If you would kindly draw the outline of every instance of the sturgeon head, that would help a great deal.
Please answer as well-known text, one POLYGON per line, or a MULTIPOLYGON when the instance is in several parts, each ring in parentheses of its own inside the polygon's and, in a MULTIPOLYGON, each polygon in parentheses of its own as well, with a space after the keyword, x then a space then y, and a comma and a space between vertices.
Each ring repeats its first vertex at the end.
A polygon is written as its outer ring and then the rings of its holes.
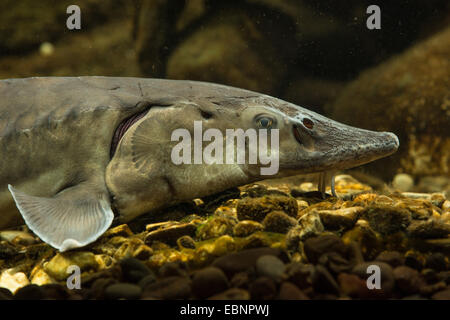
MULTIPOLYGON (((259 180, 311 173, 322 173, 319 189, 324 194, 326 173, 358 166, 389 155, 397 150, 399 142, 394 133, 370 131, 353 127, 334 121, 309 110, 269 96, 234 88, 203 83, 189 82, 201 88, 196 95, 179 97, 163 108, 154 108, 130 127, 121 139, 106 172, 106 181, 116 207, 124 221, 128 221, 144 213, 165 205, 200 197, 259 180), (230 163, 226 161, 227 143, 230 139, 227 133, 231 130, 247 133, 250 128, 256 131, 256 140, 251 140, 251 134, 244 135, 244 143, 239 145, 237 136, 232 138, 236 142, 232 147, 234 160, 238 159, 237 154, 244 149, 245 163, 230 163), (267 153, 277 164, 264 162, 259 157, 256 163, 250 163, 251 146, 259 145, 263 130, 266 130, 267 153), (173 161, 174 149, 189 153, 190 163, 173 161), (173 133, 180 129, 186 131, 193 139, 186 142, 178 136, 173 140, 173 133), (216 152, 208 154, 216 146, 224 152, 219 156, 223 161, 208 161, 209 155, 217 156, 216 152), (199 163, 194 160, 197 146, 202 152, 199 163), (195 146, 196 131, 202 141, 195 146), (268 175, 266 170, 271 166, 275 168, 268 175), (273 139, 277 139, 278 147, 274 148, 273 139), (218 140, 222 144, 212 146, 218 140), (181 142, 186 143, 184 147, 180 147, 181 142)), ((334 181, 332 177, 332 191, 334 195, 334 181)))

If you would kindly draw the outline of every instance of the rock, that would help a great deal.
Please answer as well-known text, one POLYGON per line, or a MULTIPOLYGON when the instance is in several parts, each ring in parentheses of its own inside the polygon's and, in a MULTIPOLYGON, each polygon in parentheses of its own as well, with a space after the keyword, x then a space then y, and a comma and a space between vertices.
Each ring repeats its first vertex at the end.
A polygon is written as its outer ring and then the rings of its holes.
POLYGON ((396 175, 395 176, 392 183, 393 187, 403 192, 409 191, 413 188, 414 184, 414 180, 413 177, 408 174, 402 173, 396 175))
POLYGON ((418 270, 422 270, 423 267, 425 263, 425 259, 424 259, 423 255, 417 252, 411 250, 405 253, 405 265, 415 269, 418 270))
POLYGON ((227 278, 221 269, 214 267, 208 267, 203 269, 196 272, 193 277, 192 284, 192 291, 197 298, 203 299, 219 293, 225 291, 229 286, 228 280, 227 278))
POLYGON ((14 300, 40 300, 45 298, 45 296, 44 292, 41 287, 38 286, 33 284, 30 284, 20 288, 15 292, 14 296, 14 300))
POLYGON ((252 300, 271 300, 275 298, 277 292, 277 288, 276 284, 274 280, 268 277, 260 276, 250 284, 249 288, 249 292, 252 300))
POLYGON ((166 299, 172 300, 175 299, 186 299, 190 297, 191 291, 191 280, 185 277, 175 276, 165 278, 160 279, 155 282, 148 285, 144 288, 142 296, 143 298, 166 299))
POLYGON ((286 233, 292 228, 297 225, 297 221, 293 218, 289 216, 285 213, 281 211, 272 211, 271 213, 267 214, 262 223, 264 225, 265 231, 271 232, 282 233, 286 233))
POLYGON ((285 282, 281 283, 279 293, 277 299, 280 300, 309 300, 308 296, 295 285, 293 283, 285 281, 285 282))
POLYGON ((44 265, 44 269, 50 276, 59 281, 64 280, 70 275, 67 271, 70 266, 75 265, 79 267, 82 272, 92 270, 96 270, 98 267, 98 263, 95 256, 92 252, 80 251, 68 251, 70 252, 59 253, 52 258, 48 263, 44 265))
POLYGON ((17 257, 19 253, 17 248, 8 242, 4 240, 2 241, 0 241, 0 259, 9 259, 15 257, 17 257))
POLYGON ((199 227, 196 233, 197 237, 203 240, 207 240, 212 238, 216 238, 225 235, 233 235, 233 229, 236 224, 236 222, 232 219, 221 217, 212 217, 204 224, 199 227))
POLYGON ((338 294, 339 292, 339 287, 332 275, 328 271, 326 268, 318 264, 315 268, 312 278, 312 284, 315 292, 321 293, 325 293, 338 294))
POLYGON ((127 283, 114 283, 116 284, 109 285, 105 290, 104 296, 107 299, 115 300, 120 299, 132 300, 139 299, 142 293, 142 289, 138 285, 127 283))
POLYGON ((9 290, 6 288, 0 287, 0 300, 12 300, 13 298, 13 293, 9 290))
POLYGON ((235 274, 234 274, 230 281, 230 285, 231 287, 247 289, 249 285, 250 281, 249 274, 246 272, 239 272, 235 274))
POLYGON ((290 249, 294 250, 298 250, 299 242, 318 235, 324 231, 324 227, 320 219, 319 215, 315 212, 309 212, 298 219, 298 225, 289 230, 286 236, 286 246, 290 249))
POLYGON ((348 248, 337 235, 324 235, 322 236, 307 239, 304 243, 304 251, 308 259, 311 263, 316 264, 322 254, 329 252, 336 252, 344 256, 347 256, 348 248))
POLYGON ((293 262, 288 264, 285 271, 286 279, 287 280, 295 285, 301 289, 306 289, 312 285, 312 278, 314 271, 314 266, 310 264, 305 264, 297 262, 293 262))
POLYGON ((40 287, 42 289, 45 299, 60 300, 64 300, 68 299, 70 295, 68 291, 67 287, 64 286, 60 284, 52 283, 54 284, 45 284, 40 287))
POLYGON ((9 269, 3 270, 1 274, 0 275, 0 287, 5 288, 14 293, 19 289, 25 286, 29 285, 29 281, 24 272, 18 272, 16 268, 11 268, 9 269))
POLYGON ((380 282, 380 289, 372 289, 371 292, 374 297, 381 297, 385 298, 390 297, 395 285, 395 280, 392 267, 386 263, 374 261, 368 262, 361 263, 357 265, 353 268, 352 273, 358 276, 366 282, 374 272, 369 269, 368 273, 368 268, 372 266, 377 266, 380 270, 381 281, 380 282))
POLYGON ((421 295, 426 296, 430 296, 437 292, 444 290, 447 288, 447 284, 443 281, 441 281, 428 285, 422 285, 419 290, 421 295))
POLYGON ((434 294, 433 293, 432 299, 437 300, 450 300, 450 288, 447 288, 447 289, 440 291, 434 294))
MULTIPOLYGON (((101 277, 101 278, 96 279, 92 284, 89 291, 87 296, 85 296, 85 299, 94 299, 101 300, 105 299, 105 289, 109 286, 118 282, 118 281, 112 278, 101 277)), ((83 289, 83 284, 82 287, 83 289)))
POLYGON ((358 220, 354 228, 344 233, 342 237, 342 241, 349 246, 352 243, 356 243, 359 247, 363 256, 367 260, 373 260, 377 256, 381 249, 383 244, 381 239, 376 234, 365 220, 358 220))
POLYGON ((363 73, 345 89, 335 101, 331 117, 338 121, 367 129, 383 131, 394 130, 402 142, 396 154, 388 158, 377 161, 365 167, 377 171, 382 177, 389 177, 399 170, 406 172, 414 176, 435 175, 449 176, 448 160, 450 156, 450 128, 448 124, 449 112, 448 93, 450 74, 449 57, 450 51, 450 28, 446 27, 428 39, 420 42, 406 51, 363 73), (379 110, 390 110, 388 115, 379 110), (363 111, 361 105, 365 106, 363 111))
POLYGON ((329 271, 335 275, 336 275, 342 272, 346 272, 351 270, 353 268, 354 264, 350 262, 346 259, 340 254, 336 252, 326 252, 319 257, 318 263, 326 267, 329 271))
POLYGON ((396 287, 400 290, 405 294, 411 294, 418 293, 421 287, 425 286, 425 282, 420 276, 419 272, 416 270, 406 266, 400 266, 393 269, 394 278, 396 283, 396 287))
POLYGON ((140 260, 147 260, 153 253, 153 251, 149 246, 142 244, 136 248, 132 254, 132 258, 133 257, 140 260))
POLYGON ((122 269, 122 275, 125 281, 133 283, 137 283, 143 278, 149 275, 152 271, 143 263, 137 259, 133 258, 128 258, 120 261, 121 271, 122 269))
MULTIPOLYGON (((113 258, 117 260, 120 260, 132 257, 138 256, 142 256, 143 254, 142 250, 148 250, 147 254, 150 256, 153 251, 150 247, 146 246, 143 248, 144 244, 142 240, 137 238, 131 237, 132 238, 127 238, 114 253, 113 258)), ((146 255, 144 252, 144 256, 146 255)))
POLYGON ((447 237, 450 233, 450 225, 442 221, 431 218, 425 221, 413 221, 409 227, 408 226, 407 232, 410 237, 417 238, 427 239, 434 238, 443 238, 447 237))
POLYGON ((274 195, 272 196, 266 196, 255 198, 247 197, 239 200, 237 204, 237 216, 239 220, 251 220, 259 222, 263 221, 267 214, 273 211, 282 211, 291 217, 296 218, 298 210, 298 207, 296 199, 292 197, 274 195))
POLYGON ((278 257, 282 257, 283 253, 280 249, 270 248, 256 248, 254 249, 248 249, 226 255, 215 259, 212 265, 219 268, 223 270, 228 277, 229 277, 236 273, 253 269, 259 257, 266 255, 272 255, 278 257))
POLYGON ((448 271, 442 271, 437 274, 438 279, 445 282, 449 285, 450 285, 450 270, 448 271))
POLYGON ((362 279, 357 275, 345 273, 340 273, 337 278, 339 285, 340 289, 343 294, 353 298, 363 299, 367 299, 372 296, 370 290, 368 289, 366 281, 362 279))
POLYGON ((196 244, 192 237, 185 235, 186 236, 181 236, 181 237, 177 239, 177 244, 180 250, 184 248, 189 249, 194 249, 196 248, 196 244))
POLYGON ((133 233, 127 224, 124 224, 111 228, 105 232, 102 236, 102 238, 111 238, 117 236, 125 237, 129 237, 133 235, 133 233))
POLYGON ((270 247, 272 244, 272 238, 265 233, 261 232, 256 232, 256 233, 250 235, 250 236, 246 237, 242 243, 242 249, 248 249, 264 247, 270 247))
POLYGON ((224 235, 216 239, 214 242, 211 250, 211 254, 215 256, 221 256, 234 251, 236 250, 236 243, 234 239, 228 235, 224 235))
POLYGON ((207 299, 210 300, 250 300, 250 295, 247 290, 236 288, 232 288, 222 292, 207 299))
POLYGON ((30 275, 31 283, 31 284, 35 284, 40 286, 48 284, 52 284, 56 282, 41 266, 38 266, 33 269, 30 275))
POLYGON ((239 237, 246 237, 258 231, 262 231, 265 227, 260 223, 255 221, 249 220, 242 220, 244 221, 240 221, 233 229, 233 232, 234 236, 239 237))
POLYGON ((353 227, 361 213, 364 211, 364 207, 360 207, 352 207, 335 210, 316 210, 319 216, 322 223, 326 229, 333 230, 348 229, 353 227))
POLYGON ((265 276, 270 278, 277 282, 281 281, 286 268, 284 264, 280 259, 275 256, 271 255, 265 255, 258 258, 256 262, 256 271, 259 276, 265 276))
POLYGON ((425 268, 430 268, 438 272, 447 270, 449 265, 448 258, 445 257, 443 253, 437 252, 438 253, 433 253, 427 256, 425 263, 425 268))
POLYGON ((34 244, 38 242, 37 239, 30 234, 26 232, 13 230, 3 230, 5 231, 0 231, 0 240, 4 240, 16 245, 27 246, 34 244))
POLYGON ((186 265, 185 263, 179 260, 177 260, 172 262, 168 262, 161 266, 158 271, 160 277, 162 278, 167 277, 180 276, 185 277, 187 276, 186 265))
POLYGON ((385 234, 390 234, 394 233, 398 231, 405 230, 411 222, 411 213, 407 210, 402 208, 386 205, 375 204, 371 204, 366 210, 362 217, 369 222, 370 227, 376 231, 385 234))
POLYGON ((179 223, 181 224, 176 224, 169 227, 155 230, 149 232, 146 236, 144 240, 145 244, 151 245, 153 241, 159 241, 167 243, 171 245, 176 244, 176 240, 180 237, 186 235, 190 236, 194 236, 197 229, 196 224, 192 223, 179 223))
POLYGON ((156 275, 154 273, 150 273, 150 274, 142 278, 138 283, 138 284, 141 288, 145 288, 147 286, 156 282, 156 275))
POLYGON ((383 251, 373 260, 377 261, 382 262, 389 264, 389 265, 394 268, 403 265, 405 260, 403 255, 400 252, 396 251, 383 251))

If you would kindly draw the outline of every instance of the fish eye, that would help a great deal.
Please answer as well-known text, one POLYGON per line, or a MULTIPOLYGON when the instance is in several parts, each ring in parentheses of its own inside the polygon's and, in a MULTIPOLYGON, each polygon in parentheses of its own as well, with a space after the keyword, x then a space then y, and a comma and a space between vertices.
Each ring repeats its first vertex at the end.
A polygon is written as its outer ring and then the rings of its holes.
POLYGON ((313 129, 314 125, 314 122, 311 120, 307 118, 304 118, 302 122, 305 127, 309 129, 313 129))
POLYGON ((271 129, 275 122, 274 119, 271 118, 266 116, 262 116, 258 118, 257 117, 256 122, 257 126, 262 129, 271 129))

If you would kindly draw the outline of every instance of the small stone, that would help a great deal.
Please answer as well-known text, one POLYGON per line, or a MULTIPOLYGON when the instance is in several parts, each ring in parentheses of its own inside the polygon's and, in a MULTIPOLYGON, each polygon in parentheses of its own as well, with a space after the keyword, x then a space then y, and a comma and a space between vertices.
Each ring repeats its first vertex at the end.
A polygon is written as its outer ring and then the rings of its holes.
POLYGON ((283 253, 280 249, 272 248, 256 248, 252 249, 248 249, 233 253, 228 254, 220 257, 215 260, 211 265, 219 268, 223 270, 228 277, 229 277, 238 272, 246 271, 250 270, 255 267, 256 262, 259 257, 266 255, 272 255, 278 257, 282 257, 283 253))
POLYGON ((240 222, 233 228, 233 232, 234 236, 239 237, 246 237, 256 232, 261 231, 265 228, 264 227, 261 223, 255 221, 249 220, 244 220, 240 222))
POLYGON ((447 284, 443 281, 441 281, 428 285, 424 285, 420 287, 420 294, 421 294, 425 296, 429 296, 439 291, 445 290, 447 288, 447 284))
POLYGON ((228 280, 227 278, 221 269, 214 267, 208 267, 196 272, 193 277, 192 284, 192 290, 196 297, 203 299, 226 290, 229 286, 228 280))
POLYGON ((15 300, 40 300, 45 298, 44 292, 43 292, 42 288, 36 285, 32 284, 28 285, 20 288, 15 292, 14 297, 15 300))
POLYGON ((326 252, 319 257, 318 263, 324 266, 335 275, 336 275, 342 272, 347 272, 351 270, 353 268, 354 264, 350 262, 346 259, 340 254, 336 252, 326 252))
POLYGON ((29 281, 25 274, 23 272, 19 272, 14 268, 10 268, 12 269, 7 269, 2 271, 0 275, 0 286, 9 290, 13 293, 14 293, 19 289, 25 286, 29 285, 29 281))
POLYGON ((450 211, 450 200, 445 200, 442 204, 442 210, 446 211, 450 211))
POLYGON ((290 249, 294 250, 298 250, 300 241, 303 241, 311 237, 315 237, 324 231, 324 227, 320 219, 319 215, 315 212, 310 212, 303 215, 298 221, 298 225, 289 230, 286 236, 286 246, 290 249))
POLYGON ((268 214, 267 214, 262 223, 264 225, 265 231, 271 232, 282 233, 286 233, 292 228, 297 225, 297 221, 293 218, 289 216, 285 213, 281 211, 274 211, 268 214))
POLYGON ((285 281, 280 286, 279 294, 278 295, 277 299, 280 300, 309 300, 308 296, 295 285, 293 283, 285 281))
POLYGON ((404 257, 400 252, 396 251, 382 251, 375 259, 375 260, 389 264, 390 266, 394 268, 404 264, 404 257))
POLYGON ((273 211, 283 211, 288 215, 295 218, 297 216, 298 208, 297 202, 295 198, 286 196, 276 195, 271 196, 265 196, 258 198, 253 198, 247 197, 242 199, 238 201, 237 206, 237 216, 239 220, 251 220, 255 221, 260 222, 265 218, 267 214, 273 211))
POLYGON ((366 299, 371 297, 371 294, 367 286, 367 282, 356 275, 345 273, 340 273, 337 278, 340 288, 343 294, 353 298, 366 299))
POLYGON ((133 251, 132 257, 133 257, 140 260, 146 260, 153 254, 153 250, 148 246, 143 244, 141 246, 140 244, 134 252, 133 251))
POLYGON ((222 292, 207 299, 210 300, 250 300, 250 295, 248 291, 243 289, 236 288, 232 288, 222 292))
POLYGON ((138 284, 141 288, 145 288, 147 286, 156 282, 156 277, 154 273, 150 273, 150 274, 142 278, 138 283, 138 284))
POLYGON ((96 279, 92 284, 89 291, 87 296, 85 296, 85 299, 94 299, 101 300, 105 299, 105 295, 104 294, 107 287, 118 282, 117 280, 110 278, 105 278, 101 277, 101 278, 96 279))
POLYGON ((32 235, 26 232, 13 230, 3 230, 5 231, 0 231, 0 240, 4 240, 16 245, 27 246, 37 243, 37 242, 36 238, 32 236, 32 235))
POLYGON ((265 255, 258 258, 256 262, 256 271, 259 276, 265 276, 270 278, 277 282, 281 281, 286 268, 283 262, 278 258, 272 255, 265 255))
POLYGON ((236 222, 232 219, 227 218, 223 217, 212 217, 204 224, 199 227, 196 234, 198 238, 203 239, 201 240, 206 240, 219 237, 225 235, 233 235, 233 229, 236 224, 236 222))
POLYGON ((443 290, 438 292, 434 294, 433 293, 432 299, 437 300, 450 300, 450 288, 443 290))
POLYGON ((155 230, 149 232, 146 236, 144 240, 145 244, 151 245, 153 241, 160 241, 172 245, 176 244, 176 240, 180 237, 186 235, 190 236, 194 236, 197 229, 197 225, 193 223, 181 223, 179 224, 173 225, 169 227, 155 230))
POLYGON ((428 256, 427 257, 425 261, 425 267, 433 269, 439 272, 447 270, 449 265, 448 260, 445 256, 445 255, 439 252, 435 253, 433 253, 428 256))
POLYGON ((8 242, 4 240, 2 241, 0 241, 0 259, 9 259, 15 257, 17 257, 19 253, 17 248, 8 242))
POLYGON ((314 266, 310 264, 305 264, 297 262, 292 263, 288 264, 285 271, 286 279, 294 284, 301 289, 306 289, 312 285, 312 278, 314 271, 314 266))
POLYGON ((140 298, 142 291, 141 287, 137 285, 128 283, 116 283, 107 287, 104 294, 106 299, 116 300, 119 299, 133 300, 138 299, 140 298))
POLYGON ((314 290, 319 293, 324 293, 339 294, 339 287, 332 275, 328 271, 326 268, 320 265, 316 265, 312 278, 312 282, 314 290))
POLYGON ((307 239, 304 243, 304 251, 308 259, 311 263, 316 264, 322 254, 329 252, 335 252, 339 253, 344 256, 347 256, 348 248, 337 235, 324 235, 322 236, 307 239))
POLYGON ((118 226, 117 226, 110 229, 105 232, 102 236, 102 238, 111 238, 117 236, 125 237, 129 237, 133 235, 133 233, 127 224, 123 224, 118 226))
POLYGON ((449 285, 450 285, 450 271, 442 271, 437 274, 438 279, 445 282, 449 285))
POLYGON ((249 282, 250 282, 249 275, 247 272, 239 272, 235 274, 234 275, 230 281, 230 286, 232 287, 241 288, 245 289, 248 288, 249 282))
POLYGON ((249 287, 249 292, 252 300, 270 300, 275 298, 277 292, 277 288, 276 284, 274 280, 268 277, 261 276, 252 282, 249 287))
POLYGON ((133 258, 128 258, 120 261, 121 271, 122 269, 122 275, 125 281, 133 283, 137 283, 138 282, 143 278, 151 273, 150 269, 142 262, 140 260, 133 258))
MULTIPOLYGON (((120 260, 132 257, 134 257, 137 253, 139 256, 140 252, 140 248, 144 245, 142 240, 138 238, 127 238, 113 254, 113 258, 117 260, 120 260)), ((151 250, 153 249, 148 248, 151 250)))
POLYGON ((246 237, 242 243, 242 249, 248 249, 264 247, 270 247, 272 243, 272 239, 265 233, 259 232, 255 233, 250 235, 251 236, 246 237))
POLYGON ((40 287, 42 290, 44 294, 45 299, 60 300, 65 300, 69 298, 69 293, 67 287, 64 286, 60 284, 52 283, 54 284, 45 284, 40 287))
POLYGON ((370 271, 369 267, 376 266, 380 269, 381 281, 380 285, 381 289, 372 290, 374 295, 385 298, 390 296, 393 290, 395 284, 395 280, 392 267, 386 263, 382 262, 373 261, 371 262, 367 262, 361 263, 357 265, 353 268, 352 273, 355 274, 365 281, 367 281, 369 277, 373 274, 373 271, 368 273, 368 269, 370 271))
POLYGON ((6 288, 0 287, 0 300, 12 300, 13 298, 13 293, 9 290, 6 288))
POLYGON ((418 293, 421 287, 425 285, 425 282, 421 279, 418 271, 409 267, 405 266, 399 266, 394 269, 393 272, 396 284, 396 287, 400 290, 405 294, 411 294, 418 293))
POLYGON ((186 235, 177 239, 177 244, 180 250, 185 248, 188 249, 194 249, 196 248, 196 244, 192 237, 186 235))
POLYGON ((360 207, 352 207, 335 210, 316 210, 319 216, 322 223, 326 229, 333 230, 348 229, 353 227, 361 213, 364 211, 364 207, 360 207))
POLYGON ((95 256, 92 252, 79 251, 68 251, 70 252, 59 253, 52 258, 46 265, 45 263, 44 269, 50 276, 57 280, 64 280, 70 275, 67 271, 70 265, 74 265, 78 266, 82 272, 90 270, 96 270, 98 267, 98 263, 95 256))
POLYGON ((174 261, 168 262, 161 266, 159 270, 158 271, 160 277, 162 278, 167 277, 180 276, 184 277, 187 276, 186 264, 184 262, 177 260, 178 261, 174 261))
POLYGON ((425 263, 425 261, 424 257, 420 254, 414 251, 411 251, 411 250, 405 253, 405 265, 420 271, 423 267, 425 263))
POLYGON ((228 235, 223 235, 215 240, 211 251, 211 254, 217 256, 221 256, 227 254, 227 253, 235 251, 236 247, 236 244, 234 239, 228 235))
POLYGON ((399 190, 404 192, 409 191, 413 188, 414 184, 414 178, 409 175, 404 173, 400 173, 395 176, 392 183, 393 187, 399 190))
POLYGON ((157 280, 157 281, 148 285, 144 288, 142 296, 143 298, 166 299, 186 299, 190 297, 191 291, 191 282, 189 278, 177 276, 173 276, 157 280))
POLYGON ((407 232, 410 237, 417 238, 427 239, 434 238, 443 238, 447 237, 450 233, 450 225, 440 220, 436 220, 432 218, 425 221, 413 221, 408 228, 407 232))
POLYGON ((38 268, 33 269, 30 276, 31 280, 31 284, 35 284, 41 286, 43 285, 55 283, 55 280, 46 272, 45 272, 43 268, 39 266, 38 268))
POLYGON ((390 206, 391 205, 371 204, 366 210, 363 216, 369 223, 370 227, 374 229, 374 230, 383 234, 391 234, 400 231, 404 230, 408 227, 411 222, 411 213, 407 210, 403 208, 390 206))

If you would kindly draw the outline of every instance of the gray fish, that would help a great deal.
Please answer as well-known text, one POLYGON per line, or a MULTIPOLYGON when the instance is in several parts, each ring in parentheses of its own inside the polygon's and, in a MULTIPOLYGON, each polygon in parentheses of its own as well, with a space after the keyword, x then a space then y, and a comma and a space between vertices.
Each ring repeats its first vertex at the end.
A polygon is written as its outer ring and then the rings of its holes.
POLYGON ((127 222, 138 216, 159 208, 263 179, 315 172, 321 172, 320 190, 324 192, 328 173, 360 165, 391 154, 397 150, 400 143, 394 134, 386 132, 374 132, 345 125, 293 104, 265 95, 232 87, 203 82, 155 79, 98 77, 44 77, 0 80, 0 230, 24 223, 44 241, 61 251, 84 246, 94 241, 110 227, 115 212, 121 221, 127 222), (261 164, 176 164, 171 161, 171 152, 177 142, 171 140, 172 131, 182 127, 193 133, 194 121, 201 121, 204 130, 214 128, 225 134, 226 129, 239 128, 243 129, 268 127, 279 130, 279 173, 272 176, 262 176, 260 172, 261 164))

